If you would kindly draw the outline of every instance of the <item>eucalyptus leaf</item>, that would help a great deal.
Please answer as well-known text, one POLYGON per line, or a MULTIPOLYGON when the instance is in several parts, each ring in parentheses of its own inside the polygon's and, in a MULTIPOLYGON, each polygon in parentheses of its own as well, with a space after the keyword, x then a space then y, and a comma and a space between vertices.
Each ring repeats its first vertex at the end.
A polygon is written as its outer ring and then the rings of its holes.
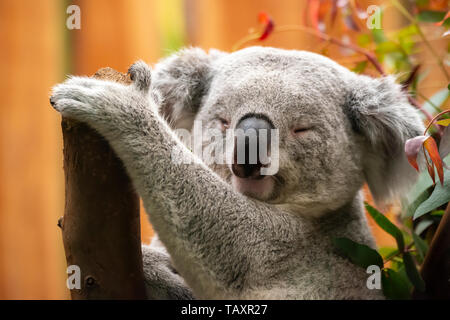
POLYGON ((393 52, 400 51, 401 49, 400 45, 392 41, 385 41, 387 42, 383 42, 377 45, 376 50, 375 48, 376 53, 380 54, 384 54, 393 52))
POLYGON ((443 187, 440 183, 436 183, 435 187, 432 193, 429 198, 422 203, 415 211, 413 219, 416 219, 446 203, 450 201, 450 170, 444 170, 444 183, 443 187))
POLYGON ((418 291, 423 292, 425 291, 425 284, 417 269, 414 261, 413 258, 409 252, 405 252, 403 255, 403 259, 405 267, 405 269, 409 279, 418 291))
POLYGON ((361 45, 359 46, 364 47, 371 43, 371 39, 369 35, 365 34, 362 34, 358 36, 357 41, 358 45, 361 45))
POLYGON ((380 247, 378 250, 379 253, 385 260, 388 259, 396 254, 398 254, 398 249, 394 247, 380 247))
POLYGON ((445 88, 440 90, 436 93, 430 98, 426 101, 425 101, 422 108, 432 113, 442 111, 441 108, 442 104, 448 99, 450 95, 450 90, 449 92, 448 88, 445 88))
POLYGON ((424 231, 430 226, 434 223, 434 221, 430 219, 426 219, 421 221, 417 224, 417 225, 414 231, 417 235, 419 235, 424 231))
POLYGON ((416 211, 419 206, 427 199, 428 199, 431 194, 431 190, 427 189, 421 193, 412 203, 407 206, 405 211, 404 212, 404 216, 407 217, 412 217, 416 211))
POLYGON ((411 295, 410 291, 408 287, 408 282, 397 272, 391 269, 387 268, 382 271, 382 289, 384 294, 388 299, 395 300, 403 300, 410 299, 411 295))
POLYGON ((418 21, 425 22, 439 22, 443 20, 446 14, 446 12, 444 11, 438 11, 426 10, 421 12, 417 15, 417 17, 418 21))
MULTIPOLYGON (((415 184, 410 190, 406 196, 405 199, 405 203, 408 205, 413 203, 419 196, 433 185, 433 182, 428 173, 426 170, 422 170, 424 171, 420 171, 419 176, 416 183, 415 184)), ((431 194, 432 189, 428 192, 431 194)))
POLYGON ((376 209, 371 206, 366 202, 365 205, 366 209, 371 216, 378 225, 385 231, 391 235, 396 239, 398 248, 400 252, 404 251, 404 239, 402 233, 399 228, 392 223, 392 222, 376 209))
POLYGON ((429 0, 416 0, 415 3, 416 1, 416 5, 421 6, 425 6, 429 4, 429 0))
POLYGON ((401 29, 396 33, 398 38, 403 38, 413 36, 418 34, 418 29, 416 25, 415 24, 411 24, 401 29))
POLYGON ((356 73, 360 73, 364 72, 364 69, 365 71, 367 65, 367 61, 366 60, 364 61, 360 62, 351 70, 356 73))
POLYGON ((375 43, 378 44, 379 44, 386 41, 386 37, 382 29, 371 29, 372 35, 375 43))
POLYGON ((364 268, 367 269, 368 266, 372 265, 376 265, 382 268, 383 266, 383 260, 379 253, 375 250, 371 248, 366 245, 360 244, 350 239, 346 238, 333 238, 333 243, 337 249, 341 252, 355 264, 364 268))
POLYGON ((428 246, 424 240, 419 236, 413 232, 412 233, 412 238, 413 236, 415 246, 417 250, 418 255, 421 261, 418 262, 422 263, 428 250, 428 246))
POLYGON ((446 19, 445 19, 443 23, 443 26, 447 28, 449 28, 450 26, 450 17, 446 19))
POLYGON ((445 214, 445 210, 435 210, 437 211, 432 211, 431 214, 433 216, 441 216, 441 217, 445 214))

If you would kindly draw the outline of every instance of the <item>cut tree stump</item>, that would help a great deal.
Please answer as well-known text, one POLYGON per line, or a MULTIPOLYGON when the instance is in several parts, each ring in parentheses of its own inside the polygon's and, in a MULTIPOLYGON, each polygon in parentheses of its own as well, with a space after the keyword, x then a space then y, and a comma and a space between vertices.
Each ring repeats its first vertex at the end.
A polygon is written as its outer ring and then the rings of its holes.
MULTIPOLYGON (((85 124, 73 120, 62 118, 62 127, 64 146, 65 194, 65 208, 64 215, 57 223, 61 226, 67 265, 78 265, 81 272, 81 289, 71 289, 71 299, 146 299, 142 261, 139 214, 140 210, 139 198, 135 191, 122 163, 102 136, 85 124)), ((123 83, 131 83, 129 77, 110 68, 98 70, 94 77, 123 83)))

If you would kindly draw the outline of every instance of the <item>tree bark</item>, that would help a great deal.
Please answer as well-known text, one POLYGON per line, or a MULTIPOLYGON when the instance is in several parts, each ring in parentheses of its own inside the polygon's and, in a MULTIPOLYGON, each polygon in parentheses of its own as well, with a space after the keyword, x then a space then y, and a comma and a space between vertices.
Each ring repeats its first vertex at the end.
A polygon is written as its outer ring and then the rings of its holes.
MULTIPOLYGON (((73 120, 62 118, 62 127, 64 146, 65 196, 66 194, 64 216, 58 223, 62 230, 67 265, 78 265, 81 271, 81 289, 71 289, 71 299, 146 299, 145 293, 140 234, 139 199, 122 164, 105 139, 85 124, 73 120)), ((126 75, 108 68, 98 70, 94 77, 124 83, 131 83, 126 75)))
POLYGON ((426 289, 424 293, 414 292, 414 299, 450 299, 450 203, 449 203, 436 231, 421 269, 421 273, 426 285, 426 289))

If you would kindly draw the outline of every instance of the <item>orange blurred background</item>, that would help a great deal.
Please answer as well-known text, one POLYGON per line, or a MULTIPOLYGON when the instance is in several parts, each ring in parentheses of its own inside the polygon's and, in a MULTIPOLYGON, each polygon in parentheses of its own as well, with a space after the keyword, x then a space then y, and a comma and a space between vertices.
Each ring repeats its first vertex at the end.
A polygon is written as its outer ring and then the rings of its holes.
MULTIPOLYGON (((214 48, 228 51, 253 28, 258 28, 257 15, 262 11, 269 13, 278 25, 305 24, 306 1, 296 0, 97 0, 64 1, 59 0, 0 0, 0 90, 1 96, 0 119, 0 299, 68 299, 70 294, 65 286, 66 267, 60 230, 56 224, 64 209, 64 180, 62 166, 62 141, 59 115, 53 111, 48 102, 50 87, 64 80, 66 74, 91 75, 99 68, 108 66, 125 73, 130 64, 139 58, 153 65, 157 60, 182 46, 199 46, 205 49, 214 48), (81 10, 81 30, 69 30, 66 26, 67 6, 77 4, 81 10)), ((255 44, 323 52, 323 45, 313 36, 298 32, 282 32, 262 43, 251 42, 246 45, 255 44)), ((398 13, 387 9, 382 28, 395 29, 404 22, 398 13)), ((342 55, 340 48, 328 47, 327 55, 348 67, 353 66, 356 61, 342 55)), ((422 92, 426 95, 433 92, 432 83, 442 80, 439 72, 429 71, 434 76, 427 79, 422 92)), ((152 233, 146 218, 142 215, 142 240, 148 243, 152 233)), ((335 36, 352 35, 338 19, 332 31, 335 36)), ((375 229, 378 244, 385 245, 393 243, 392 239, 375 229)), ((362 8, 387 1, 357 1, 362 8)), ((424 62, 428 59, 424 52, 424 62)))

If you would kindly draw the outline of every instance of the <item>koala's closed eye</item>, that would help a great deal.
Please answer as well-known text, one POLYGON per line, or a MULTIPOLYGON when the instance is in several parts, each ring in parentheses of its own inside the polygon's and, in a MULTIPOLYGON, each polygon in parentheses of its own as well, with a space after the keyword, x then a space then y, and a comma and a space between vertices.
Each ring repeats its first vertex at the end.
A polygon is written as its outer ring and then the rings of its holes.
POLYGON ((229 128, 230 123, 229 120, 226 119, 221 117, 217 117, 216 120, 219 123, 220 127, 221 130, 224 131, 229 128))
POLYGON ((307 126, 296 126, 298 127, 294 127, 291 129, 291 133, 295 136, 302 136, 309 132, 313 129, 313 127, 307 126))

